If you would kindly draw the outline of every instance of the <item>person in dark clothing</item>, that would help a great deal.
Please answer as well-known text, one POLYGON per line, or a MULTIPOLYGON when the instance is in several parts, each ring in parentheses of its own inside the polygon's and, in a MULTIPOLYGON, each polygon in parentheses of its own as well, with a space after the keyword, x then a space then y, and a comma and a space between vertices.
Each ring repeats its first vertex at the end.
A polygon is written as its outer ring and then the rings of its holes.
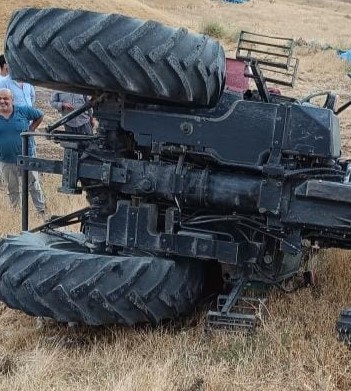
MULTIPOLYGON (((88 100, 86 96, 80 94, 76 94, 67 92, 61 92, 57 91, 52 94, 50 102, 51 106, 56 109, 64 116, 76 109, 84 105, 88 100)), ((67 122, 64 126, 66 131, 70 133, 77 134, 93 135, 93 123, 92 110, 87 110, 89 111, 83 113, 67 122)))

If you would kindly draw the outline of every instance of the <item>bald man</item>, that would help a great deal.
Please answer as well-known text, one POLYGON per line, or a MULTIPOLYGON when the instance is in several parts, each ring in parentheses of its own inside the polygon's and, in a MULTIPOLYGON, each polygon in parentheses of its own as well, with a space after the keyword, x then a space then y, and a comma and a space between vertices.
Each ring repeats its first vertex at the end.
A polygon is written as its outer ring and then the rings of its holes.
MULTIPOLYGON (((21 154, 21 133, 28 130, 32 132, 37 128, 42 121, 44 115, 41 111, 28 106, 17 106, 13 104, 13 99, 12 92, 8 89, 4 88, 0 88, 0 172, 2 172, 4 182, 7 186, 11 205, 15 208, 19 207, 20 199, 20 195, 19 180, 21 171, 17 165, 17 156, 21 154)), ((34 204, 39 214, 44 216, 45 212, 45 201, 37 172, 29 171, 29 190, 34 204)))

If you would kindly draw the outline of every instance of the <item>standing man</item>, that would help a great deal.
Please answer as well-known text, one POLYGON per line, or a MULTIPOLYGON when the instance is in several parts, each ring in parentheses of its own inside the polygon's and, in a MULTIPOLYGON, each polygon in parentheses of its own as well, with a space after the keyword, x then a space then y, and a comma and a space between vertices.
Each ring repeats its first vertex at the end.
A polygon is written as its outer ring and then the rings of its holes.
MULTIPOLYGON (((0 171, 2 171, 4 181, 7 186, 11 204, 13 208, 17 208, 20 202, 19 179, 21 172, 20 168, 16 165, 17 161, 17 156, 21 154, 21 148, 22 144, 20 134, 27 130, 33 132, 39 125, 42 121, 43 117, 43 112, 28 106, 17 106, 13 104, 13 96, 11 90, 4 88, 0 88, 0 171)), ((45 218, 45 201, 37 172, 29 171, 29 190, 35 207, 39 215, 45 218)))
MULTIPOLYGON (((51 106, 56 109, 64 116, 88 102, 88 98, 84 95, 57 91, 52 94, 50 102, 51 106)), ((93 135, 93 122, 92 111, 91 109, 83 113, 67 122, 64 126, 66 131, 70 133, 76 134, 93 135)))
MULTIPOLYGON (((2 53, 0 56, 0 68, 3 63, 1 70, 2 78, 0 78, 0 88, 3 88, 11 90, 13 98, 13 104, 17 106, 28 106, 33 107, 35 102, 35 90, 33 86, 28 83, 18 82, 12 79, 9 74, 9 69, 5 58, 2 53)), ((36 154, 36 144, 34 138, 30 136, 29 141, 29 155, 35 158, 36 154)))
MULTIPOLYGON (((4 54, 0 54, 0 71, 2 76, 3 76, 0 80, 0 88, 3 88, 11 90, 13 99, 13 104, 16 106, 26 106, 33 107, 34 105, 36 96, 34 87, 28 83, 17 82, 10 77, 9 70, 4 54)), ((36 157, 36 143, 33 137, 29 137, 29 156, 36 157)), ((37 190, 41 192, 40 198, 44 200, 44 193, 43 195, 40 185, 37 190)), ((33 175, 38 177, 38 173, 34 171, 33 175)), ((0 170, 0 175, 2 175, 1 168, 0 170)))
POLYGON ((18 82, 12 79, 9 74, 9 69, 5 58, 2 53, 0 56, 0 67, 2 78, 0 78, 0 88, 6 88, 11 90, 13 95, 13 100, 15 105, 33 106, 35 102, 35 90, 33 86, 28 83, 18 82))

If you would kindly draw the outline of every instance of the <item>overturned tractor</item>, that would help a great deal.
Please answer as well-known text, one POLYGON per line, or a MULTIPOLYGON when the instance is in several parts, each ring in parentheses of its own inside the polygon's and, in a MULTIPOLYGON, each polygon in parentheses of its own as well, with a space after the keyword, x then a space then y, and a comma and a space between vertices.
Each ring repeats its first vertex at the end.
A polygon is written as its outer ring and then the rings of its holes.
MULTIPOLYGON (((118 15, 56 9, 27 9, 15 12, 8 27, 5 54, 13 78, 52 88, 93 95, 91 102, 48 127, 45 136, 61 144, 65 154, 62 161, 28 157, 28 136, 43 136, 24 132, 23 155, 17 159, 23 170, 23 234, 2 239, 0 246, 0 298, 10 306, 36 316, 48 316, 63 322, 75 321, 93 325, 116 323, 130 325, 146 322, 154 324, 190 313, 198 303, 214 291, 219 294, 217 308, 208 314, 209 326, 250 327, 255 324, 255 314, 236 309, 248 286, 258 283, 286 288, 289 282, 309 261, 313 247, 351 248, 351 207, 350 164, 341 159, 338 115, 347 105, 336 109, 336 96, 326 92, 323 106, 312 105, 309 97, 300 100, 282 95, 267 87, 268 82, 293 85, 298 62, 292 57, 293 41, 242 32, 236 58, 246 64, 247 75, 255 80, 257 90, 236 91, 226 88, 225 54, 219 43, 206 36, 190 33, 185 29, 173 29, 152 21, 147 22, 118 15), (28 169, 62 175, 60 192, 71 194, 85 193, 90 206, 65 216, 55 217, 38 228, 28 231, 28 190, 26 186, 28 169), (91 107, 100 125, 93 136, 67 134, 57 129, 61 124, 91 107), (66 227, 77 222, 82 227, 79 234, 71 232, 66 227)), ((349 320, 346 312, 338 326, 346 333, 349 329, 349 320)), ((246 298, 254 306, 260 299, 246 298)))

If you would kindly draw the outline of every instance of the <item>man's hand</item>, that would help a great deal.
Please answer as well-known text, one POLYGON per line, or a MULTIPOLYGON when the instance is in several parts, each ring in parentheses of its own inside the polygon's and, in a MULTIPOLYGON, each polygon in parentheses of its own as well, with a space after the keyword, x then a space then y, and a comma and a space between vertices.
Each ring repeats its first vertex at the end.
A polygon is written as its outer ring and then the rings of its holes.
POLYGON ((71 111, 75 108, 74 107, 72 104, 68 103, 62 103, 62 109, 71 111))
POLYGON ((95 118, 91 116, 90 119, 90 124, 93 129, 94 129, 95 123, 95 118))

